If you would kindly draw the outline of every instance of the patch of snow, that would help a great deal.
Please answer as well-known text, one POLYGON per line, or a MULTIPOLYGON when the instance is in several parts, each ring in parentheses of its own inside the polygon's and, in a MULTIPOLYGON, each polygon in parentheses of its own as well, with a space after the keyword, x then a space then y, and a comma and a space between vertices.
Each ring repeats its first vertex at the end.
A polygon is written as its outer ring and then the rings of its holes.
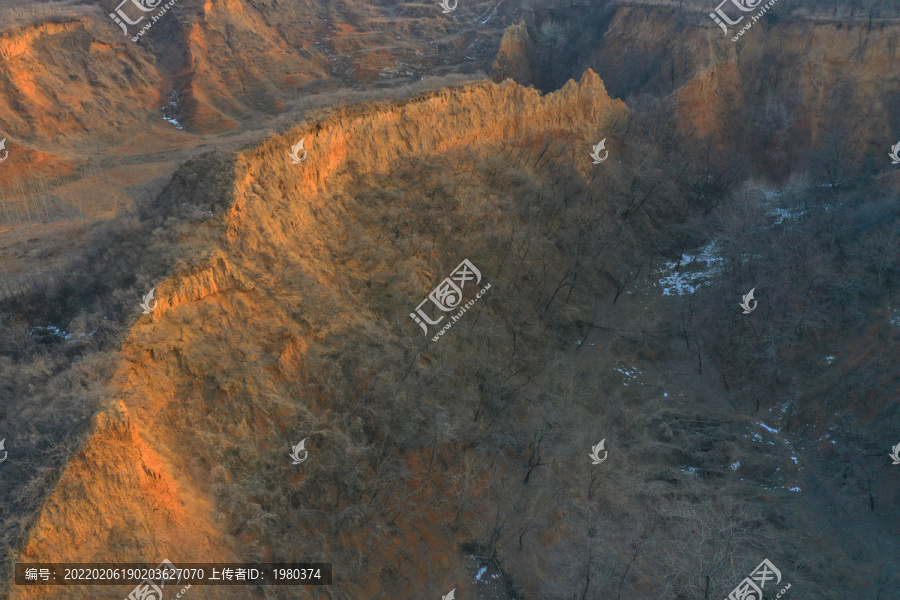
POLYGON ((753 437, 754 441, 759 441, 759 442, 763 441, 761 436, 759 434, 755 433, 754 432, 753 437))
POLYGON ((780 225, 787 220, 799 220, 805 213, 798 208, 787 208, 778 205, 783 204, 784 192, 782 189, 771 189, 758 184, 757 188, 771 205, 769 212, 770 216, 774 217, 773 225, 780 225))
POLYGON ((775 207, 770 214, 777 218, 776 219, 773 224, 778 225, 782 224, 786 219, 798 220, 804 215, 803 211, 798 209, 793 210, 775 207))
POLYGON ((89 333, 81 333, 74 335, 55 326, 37 326, 31 328, 31 336, 36 333, 44 335, 51 335, 66 340, 70 343, 74 343, 82 339, 93 336, 97 332, 99 328, 89 333))
POLYGON ((900 309, 895 308, 892 312, 892 316, 890 318, 890 322, 892 326, 900 327, 900 309))
POLYGON ((172 90, 169 99, 168 105, 162 108, 162 119, 176 126, 179 130, 183 130, 184 128, 180 122, 173 116, 178 113, 179 107, 179 95, 176 90, 172 90))
POLYGON ((825 359, 826 363, 830 365, 836 358, 836 356, 832 355, 828 355, 830 356, 826 356, 825 359))
POLYGON ((780 431, 781 430, 770 427, 761 421, 756 423, 771 433, 780 433, 780 431))
POLYGON ((636 379, 640 372, 636 369, 630 369, 626 367, 618 368, 620 367, 614 367, 614 371, 615 370, 625 375, 630 379, 636 379))
MULTIPOLYGON (((636 381, 641 372, 634 368, 630 368, 623 366, 621 367, 613 367, 614 370, 622 374, 631 381, 636 381)), ((644 383, 638 381, 639 385, 644 385, 644 383)), ((625 386, 629 386, 627 382, 622 384, 625 386)))
POLYGON ((475 581, 480 581, 485 572, 487 571, 488 567, 487 568, 486 566, 481 568, 478 572, 476 576, 475 581))
POLYGON ((827 433, 822 437, 818 438, 818 441, 828 440, 831 444, 836 444, 836 441, 832 439, 827 439, 831 437, 831 435, 827 433))
POLYGON ((71 334, 55 326, 37 326, 31 328, 32 335, 36 332, 46 335, 52 335, 64 339, 69 340, 72 336, 71 334))
POLYGON ((713 240, 707 245, 703 247, 695 254, 683 254, 679 263, 666 262, 659 272, 661 276, 658 282, 663 289, 663 295, 685 295, 693 293, 702 285, 707 282, 722 271, 724 259, 718 256, 717 240, 713 240))
POLYGON ((212 216, 214 215, 213 211, 206 211, 194 205, 183 202, 181 206, 188 206, 193 209, 196 214, 207 216, 212 216))
POLYGON ((788 488, 790 489, 788 490, 794 492, 798 492, 802 491, 800 487, 795 486, 795 487, 788 488))
POLYGON ((730 468, 733 470, 737 470, 740 466, 741 463, 738 460, 730 465, 730 468))
MULTIPOLYGON (((500 1, 493 9, 487 17, 482 21, 481 22, 482 25, 486 24, 496 13, 498 8, 502 5, 503 1, 503 0, 500 1)), ((484 16, 483 14, 482 17, 484 16)))
POLYGON ((774 202, 778 201, 782 198, 784 194, 783 190, 779 189, 775 189, 763 188, 761 186, 760 190, 763 194, 770 202, 774 202))

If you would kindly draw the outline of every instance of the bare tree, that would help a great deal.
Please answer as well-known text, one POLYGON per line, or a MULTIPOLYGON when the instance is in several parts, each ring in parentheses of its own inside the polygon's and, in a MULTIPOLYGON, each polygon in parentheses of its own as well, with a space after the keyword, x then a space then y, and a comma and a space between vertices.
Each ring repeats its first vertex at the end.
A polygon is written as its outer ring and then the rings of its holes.
POLYGON ((752 569, 750 551, 760 546, 765 537, 760 518, 748 507, 730 498, 718 499, 706 498, 697 502, 682 500, 658 511, 669 531, 670 536, 660 560, 659 571, 668 597, 715 598, 727 596, 731 584, 736 582, 752 569))

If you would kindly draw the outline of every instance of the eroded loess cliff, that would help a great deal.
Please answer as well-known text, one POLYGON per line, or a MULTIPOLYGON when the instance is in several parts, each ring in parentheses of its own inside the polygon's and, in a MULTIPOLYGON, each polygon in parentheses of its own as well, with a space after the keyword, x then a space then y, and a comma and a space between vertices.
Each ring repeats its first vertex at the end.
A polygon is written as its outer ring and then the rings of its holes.
POLYGON ((897 52, 900 28, 895 20, 779 19, 779 5, 735 42, 703 14, 688 13, 668 8, 626 5, 593 11, 579 5, 560 10, 534 11, 522 24, 507 30, 495 65, 494 78, 508 77, 550 91, 580 70, 591 67, 601 75, 613 96, 625 98, 642 94, 675 94, 680 128, 694 136, 711 139, 719 153, 731 153, 768 174, 783 177, 793 168, 810 166, 838 153, 845 168, 878 167, 900 124, 900 75, 897 52))
MULTIPOLYGON (((335 562, 337 597, 420 597, 454 588, 463 596, 468 582, 465 549, 489 526, 491 514, 478 498, 491 481, 490 470, 470 467, 479 457, 453 431, 463 431, 472 417, 446 400, 474 402, 472 381, 447 385, 463 365, 438 366, 449 358, 441 348, 426 348, 408 314, 443 274, 467 256, 491 279, 503 270, 510 243, 526 254, 533 238, 519 226, 528 215, 539 230, 555 219, 539 197, 525 199, 485 181, 511 177, 499 157, 525 156, 536 165, 564 153, 574 179, 587 175, 590 162, 586 151, 600 130, 610 132, 628 116, 624 103, 610 99, 598 75, 592 72, 545 97, 513 83, 466 85, 394 103, 364 105, 334 111, 236 156, 231 170, 203 174, 189 185, 200 193, 205 179, 229 177, 229 193, 200 208, 214 211, 183 244, 184 262, 156 286, 157 309, 135 321, 122 345, 107 404, 93 420, 90 434, 68 463, 30 532, 18 560, 72 562, 278 560, 318 559, 335 562), (288 448, 305 437, 311 458, 300 467, 290 465, 288 448), (286 153, 302 137, 309 154, 304 163, 292 164, 286 153)), ((14 587, 12 598, 120 598, 129 590, 106 587, 51 588, 38 593, 14 587)), ((490 337, 458 330, 469 350, 454 358, 472 366, 489 363, 490 337)), ((502 296, 495 281, 496 302, 470 318, 505 338, 497 312, 518 303, 502 296)), ((193 598, 247 598, 244 588, 192 587, 193 598)), ((178 177, 165 194, 175 202, 190 195, 187 177, 178 177)), ((550 274, 559 268, 557 251, 550 242, 542 252, 550 274)), ((278 597, 305 597, 304 592, 283 587, 278 597)), ((482 388, 494 381, 482 375, 482 388)))
POLYGON ((0 279, 18 290, 22 275, 34 270, 44 271, 59 260, 25 261, 7 258, 30 255, 30 247, 20 242, 33 238, 46 247, 77 247, 85 241, 82 232, 122 213, 135 202, 156 194, 179 165, 208 145, 238 148, 291 125, 312 106, 325 106, 374 98, 397 97, 410 92, 392 93, 393 86, 416 85, 422 91, 465 81, 487 68, 511 13, 508 4, 497 7, 487 0, 466 3, 452 15, 444 15, 438 5, 386 5, 366 2, 290 3, 273 0, 213 2, 189 0, 175 4, 135 44, 131 37, 144 23, 130 27, 127 36, 109 16, 118 3, 7 1, 0 8, 0 137, 9 152, 0 176, 0 279))
MULTIPOLYGON (((150 127, 165 129, 162 114, 193 132, 212 133, 232 130, 261 115, 269 117, 283 113, 301 90, 307 93, 350 86, 418 80, 423 77, 488 68, 509 13, 481 0, 462 7, 457 15, 445 16, 438 7, 407 7, 398 14, 396 7, 354 2, 292 4, 273 1, 230 0, 226 2, 182 2, 171 8, 136 43, 131 40, 141 25, 131 26, 127 35, 108 17, 114 6, 45 7, 33 20, 22 18, 0 23, 0 131, 14 140, 46 142, 57 139, 119 143, 150 127)), ((14 9, 4 9, 3 16, 17 14, 14 9)))
POLYGON ((12 140, 37 140, 103 138, 148 122, 158 115, 162 98, 160 80, 152 62, 137 49, 114 41, 110 36, 98 37, 89 20, 72 18, 7 29, 0 34, 0 128, 12 140))

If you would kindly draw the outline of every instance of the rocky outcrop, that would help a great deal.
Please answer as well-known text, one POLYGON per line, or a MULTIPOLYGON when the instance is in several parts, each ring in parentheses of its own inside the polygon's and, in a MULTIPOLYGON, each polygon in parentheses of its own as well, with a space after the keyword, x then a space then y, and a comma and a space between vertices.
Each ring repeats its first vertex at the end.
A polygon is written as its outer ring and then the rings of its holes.
POLYGON ((511 26, 505 31, 492 72, 492 79, 497 83, 509 78, 523 85, 527 85, 533 83, 533 76, 531 62, 531 57, 534 52, 533 43, 524 22, 511 26))
POLYGON ((409 101, 339 110, 323 121, 302 126, 286 135, 271 138, 252 153, 244 154, 238 166, 237 200, 225 217, 230 239, 244 243, 285 238, 297 227, 296 220, 274 218, 278 215, 305 213, 311 209, 308 198, 322 193, 333 176, 346 170, 350 164, 365 164, 365 172, 382 172, 404 155, 427 156, 463 148, 475 151, 507 140, 518 139, 538 132, 557 129, 576 132, 580 137, 589 138, 612 122, 623 120, 627 110, 623 102, 610 99, 602 81, 594 72, 588 71, 579 83, 571 82, 560 90, 542 97, 538 91, 507 82, 500 85, 482 83, 441 90, 409 101), (302 138, 310 156, 299 169, 285 160, 286 151, 302 138), (286 183, 277 189, 259 186, 259 179, 274 174, 286 183), (257 231, 253 236, 246 234, 247 229, 257 231))
POLYGON ((823 19, 805 21, 797 18, 779 20, 778 5, 735 42, 704 15, 678 12, 667 7, 619 6, 608 16, 578 5, 557 11, 536 11, 522 24, 509 28, 495 64, 495 73, 512 76, 522 84, 533 83, 546 90, 562 77, 569 77, 588 67, 598 72, 615 98, 646 93, 673 96, 677 104, 680 128, 694 136, 711 139, 723 153, 742 155, 761 171, 784 176, 790 167, 816 163, 813 152, 837 150, 852 165, 859 167, 872 156, 876 167, 897 136, 896 124, 900 122, 900 77, 897 70, 897 41, 900 37, 900 24, 889 21, 873 23, 823 19))

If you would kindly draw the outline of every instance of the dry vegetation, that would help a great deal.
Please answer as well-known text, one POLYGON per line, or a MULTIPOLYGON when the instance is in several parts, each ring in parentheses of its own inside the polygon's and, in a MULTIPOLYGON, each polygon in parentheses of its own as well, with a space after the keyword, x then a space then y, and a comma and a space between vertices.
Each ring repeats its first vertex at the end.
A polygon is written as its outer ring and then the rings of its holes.
MULTIPOLYGON (((849 2, 834 0, 826 0, 812 4, 798 0, 779 0, 777 4, 778 12, 786 16, 793 16, 805 19, 837 19, 851 21, 862 21, 900 18, 900 8, 880 0, 853 0, 849 2)), ((606 4, 622 6, 644 6, 676 9, 680 12, 691 12, 707 14, 715 9, 721 0, 610 0, 606 4)), ((584 0, 530 0, 526 6, 535 9, 567 9, 579 6, 594 5, 584 0)), ((760 2, 761 7, 766 2, 760 2)))
MULTIPOLYGON (((897 383, 886 349, 898 335, 883 316, 897 295, 896 246, 898 218, 894 196, 863 175, 848 179, 843 189, 822 188, 815 172, 785 188, 777 207, 798 216, 773 229, 770 199, 713 156, 687 153, 689 141, 676 133, 670 107, 660 103, 644 105, 624 129, 615 160, 585 172, 577 168, 587 142, 558 131, 475 150, 454 150, 429 158, 406 157, 385 174, 350 165, 315 203, 302 208, 312 221, 297 232, 279 211, 274 178, 258 188, 274 217, 257 232, 244 231, 226 254, 246 290, 183 305, 165 314, 157 328, 183 359, 172 365, 161 347, 146 365, 154 386, 171 386, 178 399, 157 416, 178 456, 193 456, 198 474, 206 473, 228 529, 246 560, 324 558, 337 565, 333 598, 434 596, 452 588, 481 589, 470 580, 479 567, 489 568, 497 598, 722 597, 766 555, 795 587, 820 595, 846 584, 890 591, 898 584, 886 570, 854 570, 854 562, 879 561, 878 555, 853 556, 835 547, 811 560, 806 542, 814 525, 796 516, 805 505, 784 488, 801 481, 809 496, 834 494, 867 536, 897 517, 884 475, 871 463, 822 455, 842 486, 816 485, 781 452, 769 452, 749 438, 759 418, 779 427, 797 453, 831 427, 835 438, 876 457, 898 415, 887 397, 872 392, 897 383), (482 302, 438 342, 426 342, 407 314, 433 285, 465 256, 476 264, 493 287, 482 302), (666 300, 653 284, 661 263, 714 238, 721 244, 724 268, 698 295, 666 300), (285 449, 305 437, 312 456, 300 471, 287 469, 285 449), (755 284, 762 305, 750 320, 741 316, 734 300, 755 284), (612 458, 592 468, 585 453, 604 436, 612 458), (827 371, 822 348, 846 344, 846 362, 827 371), (663 157, 693 156, 676 166, 663 157), (288 352, 301 345, 300 361, 288 352)), ((3 393, 12 400, 2 418, 9 439, 26 440, 38 472, 17 467, 3 501, 6 548, 13 553, 60 464, 67 458, 99 404, 137 299, 167 272, 189 273, 220 254, 217 220, 230 201, 230 156, 209 156, 182 169, 165 192, 134 216, 108 225, 62 283, 4 306, 3 393), (55 325, 73 337, 35 332, 35 323, 55 325)), ((303 597, 293 588, 276 588, 273 598, 303 597)), ((829 523, 828 535, 848 532, 829 523)))
POLYGON ((36 2, 32 0, 6 0, 0 10, 0 31, 7 28, 26 26, 44 22, 49 19, 79 17, 85 16, 93 11, 90 7, 86 6, 84 0, 65 0, 58 2, 47 1, 43 2, 36 2))
MULTIPOLYGON (((783 176, 795 114, 774 95, 751 111, 743 152, 726 153, 678 126, 676 101, 633 93, 628 121, 603 124, 611 159, 594 167, 585 156, 592 140, 574 124, 439 151, 389 154, 410 141, 400 138, 380 155, 351 157, 314 194, 300 193, 298 180, 318 171, 317 157, 286 168, 284 141, 349 122, 373 105, 317 114, 294 131, 291 116, 270 123, 285 136, 237 154, 217 152, 188 160, 161 192, 87 231, 88 239, 47 282, 27 272, 0 283, 0 434, 16 459, 3 464, 0 485, 0 596, 15 593, 7 578, 66 465, 79 462, 93 416, 121 400, 155 443, 214 500, 219 526, 240 557, 248 561, 321 559, 335 563, 336 579, 328 598, 437 598, 455 586, 461 599, 721 599, 766 556, 803 597, 894 599, 900 592, 896 570, 898 497, 884 451, 898 424, 896 346, 900 332, 900 214, 896 194, 870 165, 826 142, 803 152, 798 170, 775 186, 749 177, 758 170, 783 176), (436 343, 424 336, 407 314, 465 257, 493 284, 487 295, 436 343), (663 296, 658 280, 673 270, 692 277, 684 255, 715 242, 716 270, 690 295, 663 296), (154 285, 163 308, 151 317, 140 316, 137 301, 154 285), (310 459, 292 468, 286 449, 306 437, 310 459), (752 287, 760 304, 754 314, 742 316, 737 301, 752 287), (605 437, 608 461, 592 467, 586 452, 605 437)), ((156 561, 169 541, 136 517, 99 540, 104 558, 156 561)), ((10 226, 68 220, 46 187, 16 190, 2 209, 10 226)), ((545 26, 536 37, 539 71, 554 81, 573 63, 571 28, 545 26)), ((339 92, 287 104, 300 113, 398 93, 339 92)), ((261 590, 195 588, 193 598, 263 597, 261 590)), ((623 64, 622 89, 646 92, 640 71, 623 64)), ((267 598, 308 598, 300 588, 267 589, 267 598)), ((370 7, 341 4, 352 22, 370 17, 370 7)), ((410 20, 424 8, 405 2, 390 9, 410 20)), ((68 600, 98 597, 89 589, 55 591, 68 600)), ((396 131, 426 126, 403 116, 396 131)), ((447 100, 446 121, 466 109, 447 100)), ((859 2, 848 10, 884 10, 859 2)))

